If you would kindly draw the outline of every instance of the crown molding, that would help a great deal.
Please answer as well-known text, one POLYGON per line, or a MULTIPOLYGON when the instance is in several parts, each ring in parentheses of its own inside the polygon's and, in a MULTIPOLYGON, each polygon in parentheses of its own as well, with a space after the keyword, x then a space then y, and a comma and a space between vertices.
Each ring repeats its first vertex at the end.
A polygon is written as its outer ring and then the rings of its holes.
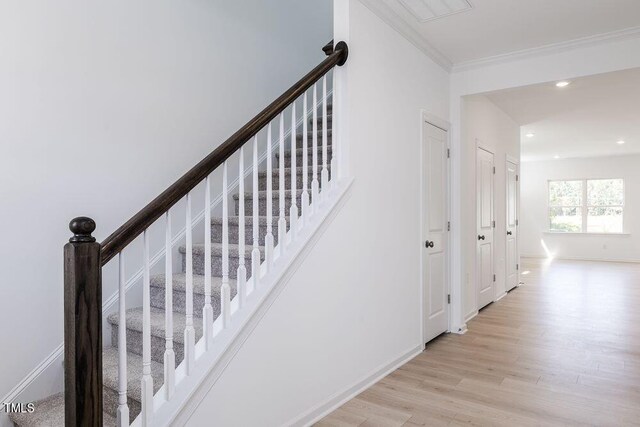
POLYGON ((415 30, 401 17, 391 8, 386 4, 379 0, 359 0, 362 4, 425 54, 448 72, 452 71, 453 64, 447 57, 434 47, 421 35, 415 30))
POLYGON ((467 61, 463 61, 455 64, 446 56, 436 48, 424 37, 382 0, 359 0, 362 4, 435 62, 449 72, 455 73, 513 61, 568 51, 600 44, 640 37, 640 26, 631 27, 624 29, 545 45, 467 61))
POLYGON ((511 52, 483 58, 457 63, 452 66, 452 72, 459 72, 507 62, 563 52, 585 47, 594 46, 599 44, 635 38, 640 36, 640 26, 637 26, 611 32, 594 35, 566 41, 511 52))

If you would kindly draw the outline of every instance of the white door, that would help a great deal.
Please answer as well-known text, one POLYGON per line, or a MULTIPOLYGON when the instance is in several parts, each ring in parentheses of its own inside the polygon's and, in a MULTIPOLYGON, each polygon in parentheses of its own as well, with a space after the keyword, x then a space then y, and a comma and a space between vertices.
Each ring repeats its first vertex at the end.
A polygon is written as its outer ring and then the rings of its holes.
POLYGON ((495 224, 494 219, 494 154, 479 147, 477 153, 477 191, 476 195, 477 199, 477 275, 478 297, 478 309, 482 308, 493 301, 495 297, 495 274, 493 258, 494 228, 495 224))
POLYGON ((449 314, 448 251, 448 153, 447 132, 424 121, 423 126, 423 194, 422 198, 423 208, 423 268, 424 324, 424 343, 429 341, 448 330, 449 314))
POLYGON ((512 161, 508 160, 506 162, 506 205, 507 209, 506 212, 506 290, 508 291, 516 287, 519 282, 519 260, 518 241, 519 193, 518 189, 519 179, 518 165, 512 161))

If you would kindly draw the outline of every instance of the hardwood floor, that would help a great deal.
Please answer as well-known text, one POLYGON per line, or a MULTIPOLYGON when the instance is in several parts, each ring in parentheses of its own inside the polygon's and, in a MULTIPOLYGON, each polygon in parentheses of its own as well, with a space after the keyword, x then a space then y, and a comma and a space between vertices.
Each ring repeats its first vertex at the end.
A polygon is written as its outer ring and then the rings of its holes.
POLYGON ((571 426, 575 425, 618 426, 640 425, 640 264, 594 263, 596 262, 523 260, 524 284, 484 310, 468 324, 469 331, 464 335, 447 334, 431 342, 424 352, 319 422, 317 426, 449 426, 466 425, 489 426, 571 426))

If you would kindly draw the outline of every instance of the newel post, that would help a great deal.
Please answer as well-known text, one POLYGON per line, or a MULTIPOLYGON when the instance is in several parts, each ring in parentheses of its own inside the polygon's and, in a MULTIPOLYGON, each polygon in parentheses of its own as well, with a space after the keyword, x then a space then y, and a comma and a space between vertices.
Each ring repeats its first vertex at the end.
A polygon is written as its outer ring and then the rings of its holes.
POLYGON ((69 225, 70 230, 74 234, 64 248, 64 310, 65 392, 65 427, 99 427, 103 426, 102 323, 102 295, 100 251, 100 245, 91 234, 97 228, 95 223, 91 218, 81 217, 72 220, 69 225))

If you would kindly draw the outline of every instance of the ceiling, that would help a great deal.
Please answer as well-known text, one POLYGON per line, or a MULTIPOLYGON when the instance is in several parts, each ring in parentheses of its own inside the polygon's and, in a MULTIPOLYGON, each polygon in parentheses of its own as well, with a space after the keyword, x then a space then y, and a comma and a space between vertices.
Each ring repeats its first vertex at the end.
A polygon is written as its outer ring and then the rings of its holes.
POLYGON ((472 7, 453 14, 446 14, 424 22, 410 11, 421 10, 421 2, 434 10, 436 2, 444 3, 443 7, 456 8, 458 0, 362 0, 366 5, 384 18, 398 30, 441 62, 457 66, 483 59, 573 41, 585 41, 597 35, 599 40, 607 35, 618 36, 632 32, 636 34, 640 32, 640 0, 468 0, 472 7))
POLYGON ((557 88, 554 82, 499 91, 485 94, 490 100, 521 125, 522 161, 554 159, 555 155, 564 158, 609 156, 640 153, 640 68, 574 79, 566 88, 557 88), (625 145, 617 145, 618 140, 625 140, 625 145), (526 133, 534 133, 534 137, 526 137, 526 133))

